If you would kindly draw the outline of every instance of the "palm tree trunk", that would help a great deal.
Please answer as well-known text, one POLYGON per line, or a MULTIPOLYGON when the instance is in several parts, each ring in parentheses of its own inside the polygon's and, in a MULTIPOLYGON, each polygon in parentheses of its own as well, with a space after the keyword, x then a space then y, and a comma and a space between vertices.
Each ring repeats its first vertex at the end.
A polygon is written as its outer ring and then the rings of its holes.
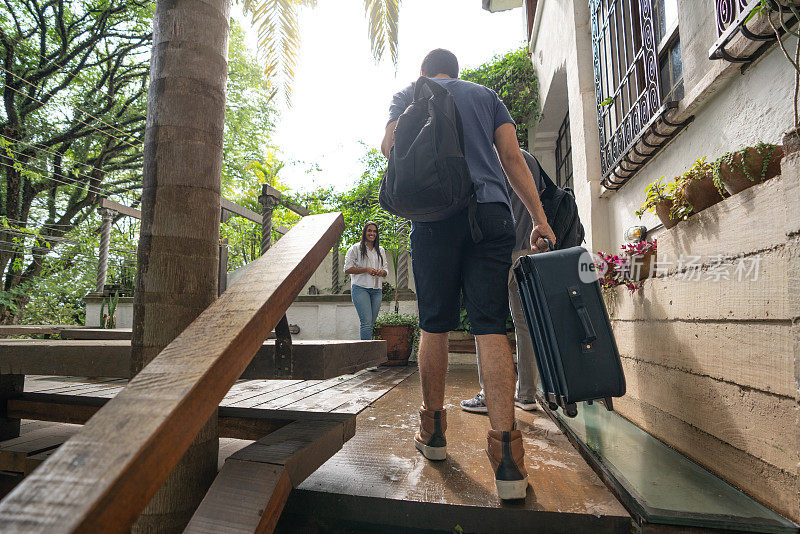
MULTIPOLYGON (((230 1, 226 0, 159 0, 156 5, 144 151, 142 211, 135 296, 131 364, 133 373, 137 373, 216 299, 217 281, 221 175, 230 1)), ((215 415, 199 433, 181 461, 145 510, 133 530, 137 532, 181 532, 216 475, 218 447, 217 419, 215 415)))

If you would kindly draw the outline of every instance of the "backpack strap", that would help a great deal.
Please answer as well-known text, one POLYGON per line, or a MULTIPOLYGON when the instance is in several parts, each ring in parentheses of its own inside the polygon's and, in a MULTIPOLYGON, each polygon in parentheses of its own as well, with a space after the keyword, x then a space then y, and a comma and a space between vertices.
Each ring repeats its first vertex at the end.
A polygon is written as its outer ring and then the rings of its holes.
POLYGON ((472 239, 474 243, 480 243, 483 239, 482 232, 477 221, 477 196, 473 185, 473 190, 468 205, 468 222, 472 239))
POLYGON ((449 93, 446 89, 437 83, 424 76, 420 76, 417 81, 413 83, 414 89, 414 101, 418 100, 421 98, 429 98, 433 96, 442 96, 449 93))

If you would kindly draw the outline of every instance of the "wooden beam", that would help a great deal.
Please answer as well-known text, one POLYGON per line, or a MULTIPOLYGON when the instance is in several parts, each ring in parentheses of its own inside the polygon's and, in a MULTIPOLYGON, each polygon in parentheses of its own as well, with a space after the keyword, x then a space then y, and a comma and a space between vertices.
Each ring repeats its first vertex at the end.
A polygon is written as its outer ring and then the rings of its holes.
MULTIPOLYGON (((257 440, 288 424, 299 420, 332 421, 342 425, 342 440, 346 441, 355 434, 355 414, 302 412, 298 411, 230 407, 222 406, 218 408, 220 437, 253 440, 257 440)), ((79 424, 85 424, 96 413, 109 402, 110 398, 102 397, 61 394, 35 393, 25 393, 16 398, 10 399, 6 402, 8 416, 20 419, 79 424)))
POLYGON ((62 328, 59 333, 61 339, 84 340, 130 340, 132 335, 132 328, 115 328, 111 329, 95 328, 82 328, 62 328))
POLYGON ((310 211, 306 208, 289 200, 278 190, 267 184, 262 184, 262 194, 274 197, 278 200, 280 204, 294 212, 304 217, 310 215, 310 211))
POLYGON ((239 461, 228 459, 184 531, 193 534, 272 533, 292 489, 292 484, 283 466, 239 461))
MULTIPOLYGON (((113 378, 130 378, 130 338, 126 339, 114 339, 42 340, 34 339, 0 340, 0 374, 75 376, 95 376, 113 378)), ((292 359, 293 378, 304 379, 328 379, 378 365, 386 361, 386 342, 382 340, 333 340, 329 341, 295 340, 293 344, 292 359)), ((275 362, 275 340, 267 340, 260 348, 240 377, 244 379, 261 379, 288 378, 277 373, 275 362)), ((74 331, 80 337, 81 331, 74 331)))
POLYGON ((0 374, 14 374, 72 376, 99 376, 115 378, 130 378, 130 340, 105 340, 101 341, 17 339, 0 341, 0 374))
POLYGON ((221 207, 222 209, 251 221, 260 225, 262 221, 262 216, 259 214, 249 209, 234 203, 232 201, 222 198, 221 201, 221 207))
MULTIPOLYGON (((227 211, 256 223, 261 224, 261 215, 249 209, 234 203, 228 199, 221 198, 221 208, 227 211)), ((122 214, 133 217, 137 219, 141 219, 141 211, 137 209, 118 203, 105 198, 101 200, 100 207, 110 209, 122 214)), ((308 214, 308 210, 306 210, 306 215, 308 214)))
POLYGON ((345 441, 342 437, 342 423, 323 419, 296 421, 235 453, 228 459, 188 525, 185 532, 194 534, 273 532, 292 487, 296 487, 341 448, 345 441))
POLYGON ((241 375, 268 335, 341 235, 345 225, 340 212, 306 217, 264 255, 130 382, 126 388, 107 404, 72 438, 0 502, 0 530, 7 532, 74 532, 85 531, 126 532, 166 478, 237 378, 241 375))
POLYGON ((0 336, 23 335, 52 335, 59 334, 62 328, 77 327, 72 325, 0 325, 0 336))
POLYGON ((101 208, 105 208, 116 211, 121 214, 135 218, 141 220, 141 211, 137 209, 124 205, 108 199, 106 198, 102 198, 100 206, 101 208))

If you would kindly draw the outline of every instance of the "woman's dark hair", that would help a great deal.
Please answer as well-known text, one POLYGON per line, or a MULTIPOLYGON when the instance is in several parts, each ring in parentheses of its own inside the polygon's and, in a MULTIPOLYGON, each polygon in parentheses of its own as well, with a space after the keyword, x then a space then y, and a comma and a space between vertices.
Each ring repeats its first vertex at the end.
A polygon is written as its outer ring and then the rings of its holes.
POLYGON ((360 242, 360 247, 361 257, 365 258, 367 254, 366 237, 366 231, 369 226, 374 226, 376 231, 376 235, 375 239, 373 243, 373 247, 382 263, 383 259, 380 250, 380 236, 378 227, 377 223, 371 221, 367 221, 364 225, 360 242))
POLYGON ((427 54, 422 63, 421 70, 426 77, 434 77, 439 74, 445 74, 453 78, 458 78, 459 70, 458 60, 454 54, 446 49, 439 48, 433 50, 427 54))

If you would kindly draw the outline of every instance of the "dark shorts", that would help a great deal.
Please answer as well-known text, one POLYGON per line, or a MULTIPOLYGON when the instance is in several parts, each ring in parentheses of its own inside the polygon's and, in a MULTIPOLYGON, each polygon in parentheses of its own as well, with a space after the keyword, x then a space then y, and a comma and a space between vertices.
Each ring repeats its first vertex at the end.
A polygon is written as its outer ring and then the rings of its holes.
POLYGON ((412 265, 417 293, 421 330, 432 333, 444 333, 455 329, 459 323, 459 297, 462 291, 473 335, 505 334, 508 311, 508 279, 515 236, 512 215, 505 203, 478 203, 477 220, 483 234, 483 240, 477 244, 472 241, 466 210, 450 219, 429 223, 414 223, 411 238, 412 265))

